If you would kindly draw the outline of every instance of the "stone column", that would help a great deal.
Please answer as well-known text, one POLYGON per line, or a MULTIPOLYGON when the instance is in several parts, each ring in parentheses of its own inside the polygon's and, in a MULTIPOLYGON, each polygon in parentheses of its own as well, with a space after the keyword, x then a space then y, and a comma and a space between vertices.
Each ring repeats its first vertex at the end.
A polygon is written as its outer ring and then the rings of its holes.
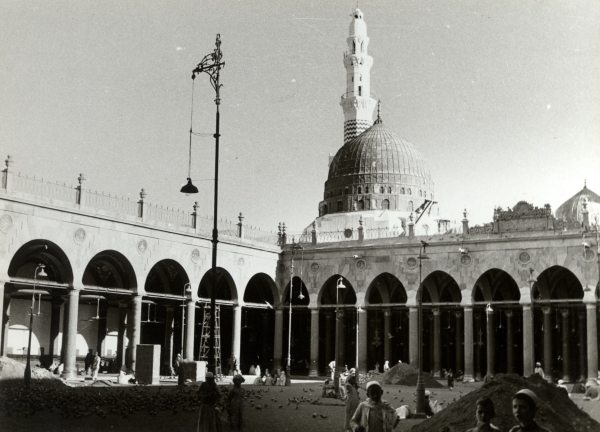
POLYGON ((431 315, 424 315, 423 321, 425 321, 425 317, 427 319, 429 332, 429 365, 427 369, 425 365, 423 365, 424 371, 431 372, 434 377, 436 372, 434 372, 435 368, 435 337, 434 335, 435 331, 434 327, 433 310, 431 315))
POLYGON ((275 311, 275 320, 274 343, 273 366, 273 370, 282 369, 282 355, 283 333, 283 311, 279 306, 275 311))
POLYGON ((579 359, 580 365, 580 374, 579 381, 582 382, 586 381, 586 368, 588 359, 587 355, 586 346, 586 341, 583 340, 583 336, 585 332, 586 312, 577 313, 578 323, 579 359))
POLYGON ((68 331, 67 333, 68 325, 68 315, 69 317, 68 308, 68 295, 62 297, 65 305, 63 309, 62 330, 60 361, 61 363, 65 364, 66 360, 66 353, 67 339, 68 331))
POLYGON ((513 316, 513 311, 509 309, 506 313, 506 318, 507 334, 506 338, 507 348, 507 373, 514 373, 514 349, 513 326, 512 318, 513 316))
POLYGON ((433 347, 434 359, 434 377, 440 378, 441 364, 441 334, 440 309, 433 309, 433 331, 434 329, 433 337, 433 341, 434 349, 433 347))
MULTIPOLYGON (((163 364, 167 374, 170 375, 171 373, 171 369, 173 366, 174 352, 173 354, 174 346, 174 308, 171 304, 166 306, 165 329, 165 350, 163 364)), ((119 332, 120 335, 120 329, 119 332)))
MULTIPOLYGON (((185 360, 190 361, 194 361, 194 348, 195 326, 195 314, 196 310, 195 305, 195 301, 190 298, 186 299, 186 314, 185 341, 185 349, 184 347, 185 356, 182 356, 185 360)), ((234 336, 235 334, 235 328, 236 308, 234 305, 234 336)), ((239 309, 239 313, 241 314, 241 309, 239 309)))
POLYGON ((132 332, 130 344, 130 355, 131 361, 130 368, 133 373, 135 373, 136 367, 136 350, 137 346, 140 342, 141 338, 141 323, 142 301, 142 296, 138 295, 134 295, 132 302, 132 332))
POLYGON ((359 336, 358 345, 358 369, 359 373, 367 373, 367 361, 368 329, 368 322, 367 313, 366 309, 358 308, 358 315, 359 336))
POLYGON ((51 303, 50 331, 49 350, 50 363, 54 362, 54 357, 56 350, 56 344, 59 332, 60 332, 60 317, 62 305, 65 301, 59 296, 52 296, 51 303))
POLYGON ((482 376, 481 353, 482 345, 482 341, 481 318, 480 314, 476 314, 475 317, 476 325, 475 323, 476 332, 476 336, 475 347, 476 345, 475 354, 475 380, 481 380, 482 376))
POLYGON ((334 358, 334 341, 333 316, 335 316, 327 311, 325 315, 326 323, 326 340, 325 344, 326 364, 329 364, 334 358))
POLYGON ((118 302, 119 310, 119 314, 117 342, 117 348, 116 365, 121 369, 125 363, 125 355, 127 344, 125 338, 127 316, 128 306, 126 302, 118 302))
POLYGON ((124 352, 124 361, 128 372, 131 372, 131 346, 133 338, 133 323, 134 319, 133 312, 133 302, 131 301, 127 304, 126 323, 127 321, 126 329, 126 333, 127 343, 126 348, 124 352))
POLYGON ((391 313, 390 309, 384 309, 384 337, 383 335, 384 342, 384 361, 386 360, 390 362, 393 367, 392 357, 391 359, 392 352, 391 345, 392 341, 389 337, 391 333, 391 313))
POLYGON ((311 309, 311 326, 310 361, 310 366, 309 377, 318 377, 319 357, 319 309, 311 309))
POLYGON ((420 351, 419 347, 418 320, 418 307, 410 307, 409 310, 409 364, 417 369, 418 367, 420 351))
POLYGON ((459 310, 459 312, 455 312, 455 367, 454 376, 456 377, 459 370, 464 370, 463 359, 464 352, 463 345, 463 332, 462 325, 463 323, 462 314, 459 310))
POLYGON ((597 328, 597 321, 596 304, 586 303, 587 325, 587 359, 588 381, 598 379, 598 351, 597 328))
POLYGON ((495 374, 495 340, 494 317, 494 311, 492 310, 490 311, 486 311, 486 331, 487 335, 486 342, 486 347, 487 367, 486 376, 493 377, 495 374))
MULTIPOLYGON (((270 337, 266 336, 270 334, 269 327, 269 316, 268 312, 262 312, 262 321, 263 325, 262 334, 263 343, 262 352, 262 357, 265 362, 266 367, 272 364, 269 361, 269 347, 268 349, 270 337)), ((240 361, 239 357, 237 361, 240 361)))
MULTIPOLYGON (((241 343, 242 312, 242 307, 239 305, 234 305, 233 310, 233 327, 232 350, 232 355, 239 360, 240 359, 241 343)), ((268 359, 262 359, 263 364, 261 369, 264 370, 269 367, 266 361, 268 359)))
POLYGON ((336 368, 340 374, 344 371, 345 359, 345 312, 343 308, 339 308, 338 310, 336 322, 336 342, 335 346, 337 354, 336 357, 336 368))
POLYGON ((569 342, 570 338, 569 331, 569 312, 570 311, 566 310, 561 311, 562 315, 562 347, 563 369, 563 378, 566 382, 570 382, 570 355, 569 342))
POLYGON ((466 306, 464 309, 464 365, 464 382, 471 382, 474 380, 473 349, 473 312, 472 307, 466 306))
MULTIPOLYGON (((0 282, 0 340, 0 356, 5 356, 5 338, 4 334, 5 312, 4 304, 5 288, 5 282, 0 282)), ((7 174, 8 177, 8 171, 7 174)))
POLYGON ((546 378, 549 382, 553 382, 552 361, 552 330, 553 328, 551 320, 552 320, 551 309, 550 307, 543 307, 543 313, 544 321, 543 319, 544 331, 543 333, 544 337, 544 358, 543 362, 546 378))
POLYGON ((68 324, 65 333, 67 334, 66 339, 64 366, 62 377, 66 379, 74 379, 77 375, 76 352, 77 331, 78 323, 79 290, 70 287, 68 295, 68 324))
POLYGON ((533 317, 532 310, 530 305, 523 305, 523 374, 525 378, 532 375, 534 371, 534 349, 533 326, 533 317))

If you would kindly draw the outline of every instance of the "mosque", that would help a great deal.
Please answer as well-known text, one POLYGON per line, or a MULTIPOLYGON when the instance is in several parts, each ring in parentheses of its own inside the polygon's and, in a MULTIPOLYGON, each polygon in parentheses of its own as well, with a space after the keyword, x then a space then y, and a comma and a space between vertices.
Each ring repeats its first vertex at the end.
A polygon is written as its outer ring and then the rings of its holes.
POLYGON ((466 381, 509 371, 528 376, 539 361, 550 380, 578 381, 598 378, 599 219, 600 197, 586 186, 553 212, 549 204, 538 206, 522 201, 509 208, 490 208, 490 223, 470 227, 466 210, 459 221, 446 216, 437 201, 431 171, 419 149, 386 126, 377 100, 371 97, 369 39, 362 11, 353 10, 344 58, 346 85, 340 104, 344 113, 343 146, 330 159, 328 176, 316 217, 299 236, 290 236, 283 224, 276 235, 247 227, 240 212, 239 223, 219 223, 218 285, 211 286, 210 249, 211 221, 194 212, 179 212, 150 205, 142 188, 139 202, 124 200, 86 190, 82 174, 77 187, 65 187, 16 174, 8 157, 0 191, 0 275, 2 323, 0 353, 23 361, 29 351, 36 362, 63 362, 65 379, 75 379, 87 352, 93 349, 120 367, 135 371, 138 345, 160 345, 160 364, 168 371, 177 353, 189 361, 202 359, 205 328, 205 306, 214 288, 220 310, 219 345, 224 368, 228 357, 237 356, 244 372, 254 363, 270 369, 291 366, 292 374, 323 375, 338 351, 339 364, 368 371, 385 362, 417 364, 420 351, 425 369, 440 378, 445 370, 462 371, 466 381), (420 347, 418 335, 418 292, 424 305, 420 347), (31 344, 26 343, 30 327, 34 336, 31 344))

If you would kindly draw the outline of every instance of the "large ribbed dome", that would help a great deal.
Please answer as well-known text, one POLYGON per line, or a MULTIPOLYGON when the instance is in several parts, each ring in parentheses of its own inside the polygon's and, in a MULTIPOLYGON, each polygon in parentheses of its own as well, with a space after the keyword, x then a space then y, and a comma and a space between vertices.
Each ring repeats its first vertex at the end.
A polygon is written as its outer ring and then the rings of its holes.
POLYGON ((330 163, 328 179, 325 184, 324 200, 319 204, 320 215, 331 213, 381 209, 410 212, 417 208, 426 199, 433 199, 433 184, 429 168, 421 153, 413 145, 385 126, 379 117, 374 125, 342 146, 330 163))
MULTIPOLYGON (((592 214, 598 214, 600 211, 600 197, 594 192, 589 189, 584 184, 584 188, 557 208, 554 216, 558 219, 583 221, 582 210, 583 212, 583 203, 586 202, 588 212, 592 214)), ((589 222, 593 222, 592 218, 589 222)))
MULTIPOLYGON (((404 140, 396 133, 387 128, 383 123, 379 122, 343 146, 337 153, 330 164, 328 180, 355 174, 376 174, 382 177, 382 182, 389 182, 390 176, 407 175, 419 177, 430 180, 431 176, 430 171, 421 153, 410 143, 404 140)), ((396 178, 392 178, 392 182, 396 183, 396 178)))

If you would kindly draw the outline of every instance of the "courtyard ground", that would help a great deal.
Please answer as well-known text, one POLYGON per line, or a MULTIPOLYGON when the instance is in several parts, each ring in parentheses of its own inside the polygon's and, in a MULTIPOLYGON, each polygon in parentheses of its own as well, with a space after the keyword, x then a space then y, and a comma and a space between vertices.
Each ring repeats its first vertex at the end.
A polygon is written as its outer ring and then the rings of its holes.
MULTIPOLYGON (((161 386, 139 386, 137 392, 151 398, 161 392, 162 399, 172 401, 171 408, 159 410, 152 414, 128 403, 130 410, 123 414, 124 403, 117 402, 132 390, 133 386, 90 386, 88 381, 80 386, 66 389, 72 405, 88 399, 92 396, 99 401, 114 401, 98 408, 105 412, 105 417, 98 416, 95 406, 82 408, 81 415, 72 413, 67 417, 59 408, 38 410, 34 413, 21 411, 15 408, 0 411, 0 430, 8 432, 59 431, 123 431, 192 431, 196 430, 197 410, 191 409, 196 388, 190 386, 181 391, 171 382, 163 382, 161 386)), ((330 432, 343 430, 345 407, 340 400, 321 398, 321 382, 298 380, 290 387, 268 387, 248 385, 242 386, 253 394, 244 402, 247 432, 274 431, 305 432, 309 430, 330 432), (289 399, 295 399, 301 403, 288 403, 289 399), (317 405, 307 402, 317 400, 321 403, 317 405)), ((414 387, 384 385, 384 397, 394 408, 405 404, 414 409, 414 387)), ((458 383, 453 392, 445 388, 433 390, 433 399, 442 402, 446 406, 454 400, 480 387, 481 383, 465 384, 458 383)), ((573 400, 595 419, 600 421, 600 402, 584 402, 581 395, 573 395, 573 400)), ((407 431, 420 420, 402 420, 395 432, 407 431)), ((359 392, 361 401, 365 399, 366 393, 362 388, 359 392)), ((48 405, 52 404, 52 393, 47 393, 48 405)))

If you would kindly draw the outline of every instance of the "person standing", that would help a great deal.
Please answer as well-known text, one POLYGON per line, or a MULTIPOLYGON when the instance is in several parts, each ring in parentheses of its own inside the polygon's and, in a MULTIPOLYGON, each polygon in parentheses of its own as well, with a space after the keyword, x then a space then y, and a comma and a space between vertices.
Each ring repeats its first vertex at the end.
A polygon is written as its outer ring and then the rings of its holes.
POLYGON ((540 362, 536 362, 536 366, 534 369, 534 373, 536 373, 540 375, 541 377, 545 379, 545 374, 543 368, 542 370, 541 364, 540 362))
POLYGON ((95 352, 95 353, 92 364, 92 378, 94 381, 97 380, 99 369, 100 369, 101 359, 98 352, 95 352))
POLYGON ((513 415, 520 424, 510 429, 510 432, 550 432, 548 429, 540 426, 535 422, 535 415, 539 404, 539 400, 536 394, 532 391, 528 389, 521 389, 513 397, 512 403, 513 405, 513 415))
POLYGON ((384 373, 388 371, 390 369, 389 362, 388 360, 385 360, 383 368, 384 373))
POLYGON ((494 405, 492 400, 486 397, 482 397, 476 401, 476 416, 477 424, 475 428, 471 428, 466 432, 497 432, 501 430, 494 425, 490 423, 495 415, 494 405))
POLYGON ((215 407, 220 397, 213 373, 207 371, 205 381, 199 386, 198 394, 200 401, 200 405, 197 428, 197 432, 217 432, 221 430, 221 424, 217 416, 216 409, 215 407))
POLYGON ((346 382, 345 385, 346 394, 345 399, 346 406, 345 419, 345 431, 352 431, 350 424, 352 418, 357 408, 360 401, 358 394, 356 381, 355 376, 350 376, 346 382))
POLYGON ((398 424, 400 420, 395 410, 391 407, 387 401, 380 400, 383 394, 382 386, 376 381, 370 381, 366 386, 368 400, 359 404, 354 414, 350 423, 351 428, 356 432, 391 432, 398 424))
POLYGON ((244 409, 243 399, 245 395, 245 390, 241 388, 241 385, 245 380, 242 375, 237 374, 233 378, 234 387, 229 391, 227 403, 229 414, 229 430, 232 432, 243 432, 245 428, 244 421, 244 417, 243 413, 244 409))
POLYGON ((450 368, 447 374, 447 384, 449 389, 452 390, 453 390, 454 384, 454 379, 453 370, 451 369, 450 368))
POLYGON ((86 356, 84 361, 85 369, 86 374, 90 374, 94 358, 94 355, 92 350, 89 350, 87 355, 86 356))

